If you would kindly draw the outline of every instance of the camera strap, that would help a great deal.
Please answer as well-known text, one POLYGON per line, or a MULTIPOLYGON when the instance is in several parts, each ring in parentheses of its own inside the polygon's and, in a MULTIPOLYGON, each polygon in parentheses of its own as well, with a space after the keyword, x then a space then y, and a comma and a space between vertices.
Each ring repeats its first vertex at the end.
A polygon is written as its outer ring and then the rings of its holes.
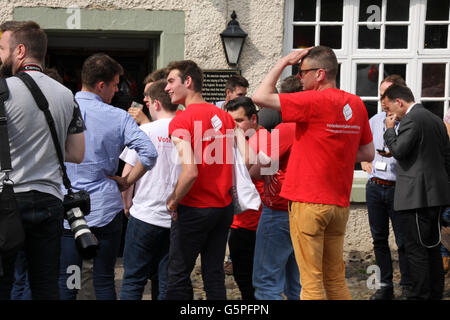
POLYGON ((0 80, 0 151, 1 149, 0 158, 0 170, 6 173, 12 170, 11 161, 9 140, 5 103, 9 96, 9 92, 7 84, 5 78, 1 77, 0 80))
POLYGON ((22 80, 26 86, 27 86, 41 111, 43 111, 51 133, 52 138, 56 151, 58 158, 63 174, 63 182, 65 187, 69 193, 72 193, 70 180, 67 175, 66 168, 64 164, 64 160, 62 151, 59 142, 55 125, 54 120, 49 109, 48 101, 44 95, 39 87, 31 76, 25 72, 18 72, 15 76, 22 80))

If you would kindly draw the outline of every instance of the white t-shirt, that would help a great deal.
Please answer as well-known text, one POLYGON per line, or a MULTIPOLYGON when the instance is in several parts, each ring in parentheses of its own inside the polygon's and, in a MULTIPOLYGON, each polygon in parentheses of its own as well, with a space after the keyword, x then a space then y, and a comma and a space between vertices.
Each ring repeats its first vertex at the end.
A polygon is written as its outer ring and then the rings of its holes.
MULTIPOLYGON (((155 166, 136 182, 130 213, 133 217, 147 223, 166 228, 170 228, 171 222, 171 217, 166 208, 166 200, 173 191, 181 171, 181 166, 179 163, 177 151, 168 134, 168 128, 169 124, 172 119, 162 119, 141 125, 140 128, 147 134, 154 145, 158 153, 157 160, 155 166)), ((137 153, 133 150, 125 148, 119 158, 134 167, 138 159, 137 153)))

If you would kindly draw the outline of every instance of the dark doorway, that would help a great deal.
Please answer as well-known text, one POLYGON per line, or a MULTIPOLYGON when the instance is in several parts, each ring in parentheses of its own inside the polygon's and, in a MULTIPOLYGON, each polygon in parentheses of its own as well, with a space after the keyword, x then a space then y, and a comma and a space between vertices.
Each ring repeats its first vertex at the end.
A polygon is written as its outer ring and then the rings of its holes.
POLYGON ((64 85, 71 89, 74 94, 81 89, 81 71, 82 65, 86 58, 95 53, 102 52, 107 54, 119 62, 124 69, 124 74, 119 85, 119 91, 115 96, 111 104, 121 108, 127 110, 132 101, 135 101, 143 104, 143 81, 146 75, 154 69, 154 57, 155 39, 147 36, 127 35, 114 35, 101 33, 65 34, 54 33, 47 31, 48 37, 48 48, 46 60, 46 66, 52 68, 56 68, 63 79, 64 85))

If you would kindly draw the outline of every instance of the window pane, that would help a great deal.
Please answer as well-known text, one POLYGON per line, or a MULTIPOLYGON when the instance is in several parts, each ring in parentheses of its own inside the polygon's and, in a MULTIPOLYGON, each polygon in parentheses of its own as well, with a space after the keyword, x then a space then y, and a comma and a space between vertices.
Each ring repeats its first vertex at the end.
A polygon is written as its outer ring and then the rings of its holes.
POLYGON ((387 5, 386 20, 389 21, 408 21, 409 19, 409 14, 410 0, 394 1, 390 0, 392 1, 387 1, 387 5))
POLYGON ((371 96, 376 97, 378 93, 378 78, 379 64, 357 64, 357 79, 356 94, 359 96, 371 96))
POLYGON ((294 21, 316 21, 316 0, 295 0, 294 11, 294 21))
POLYGON ((360 22, 368 21, 370 22, 381 21, 381 16, 382 0, 361 0, 360 2, 359 19, 360 22))
POLYGON ((423 64, 422 75, 422 92, 421 97, 443 97, 445 89, 445 70, 446 64, 423 64))
POLYGON ((425 28, 425 39, 424 48, 430 49, 435 48, 447 48, 448 26, 449 25, 426 25, 425 28))
POLYGON ((425 106, 425 108, 432 112, 442 119, 443 119, 444 111, 443 113, 444 105, 444 101, 426 101, 421 103, 425 106))
POLYGON ((342 36, 342 27, 340 26, 322 26, 320 29, 320 44, 335 49, 341 49, 342 45, 341 46, 342 40, 341 42, 342 36))
POLYGON ((428 0, 427 5, 426 20, 430 21, 435 20, 433 21, 440 20, 449 20, 449 8, 450 0, 428 0))
POLYGON ((321 3, 321 15, 320 20, 323 21, 343 21, 343 0, 322 0, 321 3))
POLYGON ((305 48, 316 45, 315 44, 315 27, 313 26, 294 26, 293 43, 293 48, 305 48))
POLYGON ((386 26, 385 47, 387 49, 404 49, 408 48, 408 26, 386 26))
POLYGON ((358 43, 358 48, 361 49, 379 49, 380 47, 380 29, 374 28, 371 27, 373 26, 367 26, 361 25, 363 26, 359 26, 358 43))
POLYGON ((378 113, 378 105, 377 101, 363 101, 366 107, 368 113, 368 117, 369 119, 373 116, 378 113))
POLYGON ((406 79, 406 64, 385 64, 384 67, 384 78, 390 75, 392 75, 394 74, 402 76, 403 79, 406 79))

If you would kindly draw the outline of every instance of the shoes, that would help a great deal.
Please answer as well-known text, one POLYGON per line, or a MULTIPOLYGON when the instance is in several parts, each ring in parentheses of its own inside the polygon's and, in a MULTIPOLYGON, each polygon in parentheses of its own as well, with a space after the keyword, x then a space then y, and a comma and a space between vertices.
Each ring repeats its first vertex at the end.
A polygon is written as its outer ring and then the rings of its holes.
POLYGON ((398 300, 408 300, 409 295, 411 288, 410 286, 402 286, 402 292, 400 296, 399 295, 398 300))
POLYGON ((226 275, 232 275, 233 273, 233 268, 232 261, 227 261, 226 263, 225 261, 224 267, 224 271, 226 275))
POLYGON ((384 286, 379 289, 370 297, 370 300, 393 300, 394 298, 393 287, 391 286, 384 286))

